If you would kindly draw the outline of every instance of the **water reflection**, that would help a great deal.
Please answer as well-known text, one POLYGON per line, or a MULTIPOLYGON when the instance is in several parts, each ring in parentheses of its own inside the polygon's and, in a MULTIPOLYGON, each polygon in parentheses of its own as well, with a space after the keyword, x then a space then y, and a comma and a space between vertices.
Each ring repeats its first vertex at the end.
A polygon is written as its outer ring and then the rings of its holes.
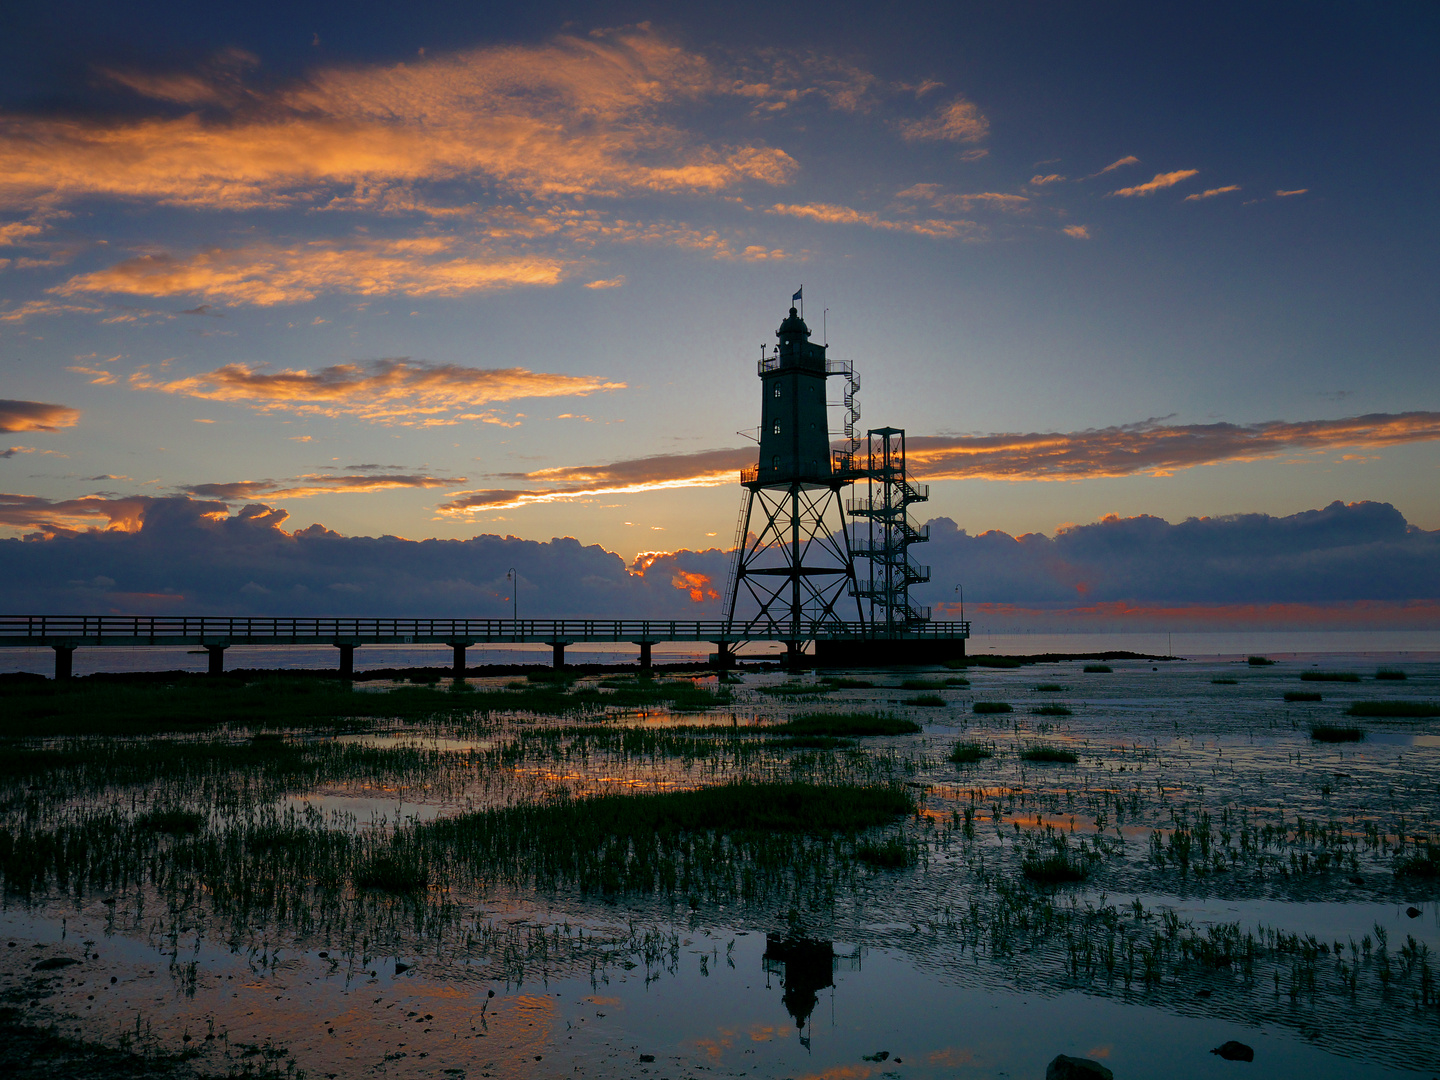
POLYGON ((818 1001, 818 991, 834 986, 835 953, 832 942, 798 938, 777 939, 768 935, 762 962, 765 972, 780 976, 783 988, 782 1002, 801 1032, 801 1044, 809 1047, 809 1038, 804 1033, 806 1024, 818 1001))

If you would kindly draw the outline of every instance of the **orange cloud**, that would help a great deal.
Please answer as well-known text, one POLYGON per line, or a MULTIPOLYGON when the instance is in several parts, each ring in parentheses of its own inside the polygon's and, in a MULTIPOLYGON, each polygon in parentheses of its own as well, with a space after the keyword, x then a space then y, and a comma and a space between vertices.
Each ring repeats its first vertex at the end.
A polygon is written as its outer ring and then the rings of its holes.
POLYGON ((81 415, 79 410, 61 405, 39 402, 8 399, 0 399, 0 432, 9 433, 30 431, 55 432, 61 428, 75 426, 81 415))
POLYGON ((30 317, 67 314, 101 314, 105 309, 98 307, 91 307, 69 304, 61 304, 46 300, 31 300, 9 309, 0 311, 0 322, 23 322, 30 317))
MULTIPOLYGON (((46 538, 95 527, 103 522, 106 529, 124 532, 139 531, 145 511, 156 499, 144 496, 119 497, 91 496, 54 502, 40 497, 14 494, 0 494, 0 526, 19 529, 32 528, 46 538)), ((203 504, 211 510, 224 513, 223 504, 203 504)))
POLYGON ((44 231, 43 226, 26 222, 12 222, 10 223, 0 224, 0 246, 11 246, 23 243, 38 236, 44 231))
POLYGON ((768 213, 807 218, 829 224, 862 225, 875 229, 906 232, 941 238, 974 238, 980 227, 975 222, 960 220, 935 220, 900 221, 884 219, 874 212, 862 211, 836 204, 815 203, 798 205, 776 204, 769 209, 768 213))
POLYGON ((197 110, 184 116, 112 121, 15 116, 0 129, 0 204, 26 206, 98 196, 230 209, 322 203, 331 197, 432 181, 482 179, 537 196, 715 190, 744 182, 785 183, 797 166, 782 150, 757 145, 713 146, 664 119, 667 108, 737 91, 709 62, 640 27, 584 37, 560 37, 545 45, 478 48, 404 63, 326 68, 276 89, 248 89, 241 78, 253 59, 225 61, 190 75, 108 73, 111 80, 146 98, 197 110))
POLYGON ((1199 170, 1189 169, 1163 173, 1158 173, 1151 181, 1131 187, 1123 188, 1109 194, 1124 197, 1147 196, 1163 189, 1171 187, 1185 180, 1198 174, 1199 170))
POLYGON ((447 425, 466 420, 494 420, 489 415, 455 411, 522 398, 572 396, 624 389, 626 384, 593 377, 533 372, 523 368, 485 369, 390 358, 366 364, 341 364, 313 371, 303 369, 274 372, 233 363, 210 372, 166 382, 140 370, 129 378, 135 388, 245 405, 263 411, 285 411, 304 415, 351 416, 378 422, 417 422, 427 425, 447 425))
POLYGON ((1225 186, 1206 190, 1200 193, 1187 195, 1183 201, 1199 201, 1215 197, 1223 194, 1242 190, 1241 185, 1229 185, 1225 186))
POLYGON ((515 508, 533 504, 565 501, 601 495, 628 494, 680 488, 717 486, 734 482, 740 469, 755 463, 755 449, 729 449, 647 457, 593 466, 566 466, 519 474, 500 474, 499 479, 511 479, 555 486, 522 490, 498 488, 456 492, 452 501, 437 507, 439 514, 450 516, 515 508))
POLYGON ((264 306, 313 300, 321 292, 341 291, 363 295, 393 294, 447 296, 526 285, 555 285, 562 277, 566 264, 554 257, 492 254, 447 238, 426 237, 343 245, 326 242, 286 248, 262 245, 230 250, 212 249, 179 259, 163 254, 138 256, 101 271, 77 275, 51 291, 67 296, 100 292, 150 296, 199 295, 231 302, 264 306))
POLYGON ((1308 192, 1308 189, 1296 189, 1294 190, 1276 190, 1275 196, 1280 198, 1302 195, 1308 192))
POLYGON ((614 278, 597 280, 586 283, 584 287, 588 289, 605 289, 621 287, 625 284, 626 280, 625 275, 621 275, 614 278))
POLYGON ((1075 224, 1064 227, 1062 232, 1071 237, 1077 239, 1090 239, 1091 236, 1088 225, 1075 224))
POLYGON ((915 121, 905 121, 900 124, 900 130, 903 137, 909 140, 933 140, 975 143, 983 140, 988 134, 989 122, 976 105, 963 98, 959 98, 938 109, 928 117, 915 121))
POLYGON ((702 573, 677 570, 672 576, 671 583, 677 590, 688 591, 691 600, 696 603, 703 603, 706 599, 713 600, 720 600, 719 592, 711 586, 711 577, 702 573))
POLYGON ((1139 163, 1140 159, 1132 155, 1127 155, 1096 172, 1084 178, 1088 180, 1108 173, 1117 169, 1139 163))
POLYGON ((1030 181, 1031 185, 1039 186, 1064 181, 1066 177, 1056 174, 1042 175, 1038 174, 1033 176, 1030 181))
POLYGON ((928 479, 1071 480, 1140 474, 1164 475, 1174 470, 1231 461, 1251 461, 1300 450, 1326 450, 1341 447, 1379 447, 1440 440, 1440 412, 1414 412, 1399 414, 1373 414, 1342 419, 1301 422, 1274 421, 1260 424, 1168 425, 1157 421, 1070 433, 1002 434, 954 437, 914 436, 907 439, 908 460, 916 475, 928 479))
POLYGON ((189 485, 180 489, 190 495, 227 502, 268 498, 305 498, 327 494, 364 493, 401 489, 449 487, 466 481, 464 477, 442 478, 416 474, 372 474, 350 475, 306 474, 294 480, 281 481, 267 480, 189 485))
POLYGON ((1030 201, 1027 196, 1007 193, 986 192, 974 193, 954 193, 944 192, 939 184, 921 182, 897 193, 897 198, 925 201, 937 209, 953 212, 969 212, 977 206, 1003 210, 1017 210, 1030 201))

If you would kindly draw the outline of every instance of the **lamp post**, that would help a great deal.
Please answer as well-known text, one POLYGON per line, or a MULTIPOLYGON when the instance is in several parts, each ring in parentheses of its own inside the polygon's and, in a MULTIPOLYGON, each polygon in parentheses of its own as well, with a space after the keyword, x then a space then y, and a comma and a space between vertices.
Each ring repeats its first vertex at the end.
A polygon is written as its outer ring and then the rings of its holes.
POLYGON ((958 592, 960 599, 960 621, 964 623, 964 599, 963 584, 957 584, 954 591, 958 592))
POLYGON ((515 568, 511 567, 507 573, 507 578, 511 581, 512 601, 512 623, 517 624, 511 628, 514 632, 518 633, 518 603, 517 599, 518 579, 515 568))

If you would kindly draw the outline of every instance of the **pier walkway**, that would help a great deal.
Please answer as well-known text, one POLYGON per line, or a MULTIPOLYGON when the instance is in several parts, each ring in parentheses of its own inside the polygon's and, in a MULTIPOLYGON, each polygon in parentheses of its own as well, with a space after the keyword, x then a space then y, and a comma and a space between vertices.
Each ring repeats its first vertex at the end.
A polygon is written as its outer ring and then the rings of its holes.
MULTIPOLYGON (((834 621, 804 625, 799 641, 788 624, 746 625, 719 620, 580 619, 436 619, 414 618, 0 615, 0 647, 49 647, 55 650, 55 678, 70 678, 74 649, 82 647, 193 646, 207 650, 211 675, 224 672, 224 650, 235 645, 331 645, 339 649, 339 675, 352 676, 354 649, 363 645, 444 644, 453 648, 453 670, 463 672, 467 647, 484 643, 542 643, 552 646, 554 666, 563 667, 565 646, 581 642, 625 642, 639 645, 641 667, 651 666, 651 646, 657 642, 710 642, 715 644, 720 665, 732 664, 738 643, 754 641, 784 641, 795 656, 807 641, 855 644, 875 640, 874 629, 862 623, 834 621)), ((935 644, 953 641, 962 651, 971 625, 967 622, 935 622, 907 630, 900 641, 935 644)))

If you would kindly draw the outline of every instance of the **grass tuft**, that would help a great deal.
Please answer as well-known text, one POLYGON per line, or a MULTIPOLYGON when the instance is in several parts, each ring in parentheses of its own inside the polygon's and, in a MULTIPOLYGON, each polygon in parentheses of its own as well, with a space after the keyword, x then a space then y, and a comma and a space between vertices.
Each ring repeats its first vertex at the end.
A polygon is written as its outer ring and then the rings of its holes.
POLYGON ((374 857, 357 869, 354 876, 355 883, 359 888, 380 891, 398 895, 405 895, 424 891, 428 888, 429 880, 428 871, 424 866, 395 855, 382 854, 374 857))
POLYGON ((1319 742, 1334 743, 1362 741, 1365 737, 1365 731, 1358 727, 1318 723, 1311 726, 1310 733, 1312 739, 1319 742))
POLYGON ((842 738, 916 734, 922 730, 921 726, 913 721, 876 713, 805 713, 796 715, 783 724, 772 725, 765 729, 766 733, 793 736, 826 736, 842 738))
POLYGON ((1440 877, 1440 845, 1428 841, 1415 855, 1402 858, 1397 862, 1395 873, 1399 876, 1422 878, 1433 881, 1440 877))
POLYGON ((1021 760, 1036 763, 1058 763, 1073 764, 1078 762, 1078 757, 1073 752, 1049 745, 1034 745, 1023 750, 1020 755, 1021 760))
POLYGON ((1083 667, 1083 673, 1112 673, 1113 670, 1111 666, 1106 664, 1088 664, 1083 667))
POLYGON ((914 851, 899 837, 880 841, 870 841, 857 845, 855 849, 855 857, 860 861, 874 867, 884 869, 902 869, 911 865, 915 860, 914 851))
POLYGON ((1407 673, 1400 669, 1385 667, 1380 667, 1375 675, 1376 680, 1389 681, 1403 681, 1408 678, 1407 673))
POLYGON ((916 697, 909 699, 908 704, 915 706, 934 707, 938 707, 945 706, 947 703, 944 698, 934 694, 923 694, 916 697))
POLYGON ((188 835, 200 832, 207 825, 205 816, 197 812, 178 809, 150 810, 136 817, 134 826, 143 830, 174 835, 188 835))
POLYGON ((1276 662, 1264 656, 1252 655, 1247 657, 1247 661, 1248 665, 1253 667, 1268 666, 1273 666, 1276 662))
POLYGON ((973 712, 979 714, 994 714, 1009 713, 1013 711, 1012 707, 1009 703, 989 701, 976 701, 973 705, 973 712))
POLYGON ((1074 858, 1067 852, 1060 851, 1047 855, 1032 855, 1022 860, 1022 873, 1030 881, 1041 884, 1061 884, 1082 882, 1089 877, 1089 866, 1084 862, 1074 858))
POLYGON ((1062 692, 1066 688, 1062 685, 1057 683, 1043 683, 1033 687, 1036 692, 1062 692))
POLYGON ((1352 672, 1305 671, 1300 674, 1301 681, 1318 682, 1337 682, 1356 683, 1360 681, 1359 675, 1352 672))
POLYGON ((973 742, 957 742, 950 752, 949 759, 954 764, 971 764, 994 757, 993 749, 982 744, 973 742))
POLYGON ((1351 703, 1346 714, 1353 716, 1401 718, 1423 718, 1440 716, 1440 703, 1420 701, 1371 701, 1351 703))
POLYGON ((1073 715, 1072 710, 1067 706, 1060 704, 1045 704, 1032 709, 1031 714, 1045 716, 1068 716, 1073 715))

